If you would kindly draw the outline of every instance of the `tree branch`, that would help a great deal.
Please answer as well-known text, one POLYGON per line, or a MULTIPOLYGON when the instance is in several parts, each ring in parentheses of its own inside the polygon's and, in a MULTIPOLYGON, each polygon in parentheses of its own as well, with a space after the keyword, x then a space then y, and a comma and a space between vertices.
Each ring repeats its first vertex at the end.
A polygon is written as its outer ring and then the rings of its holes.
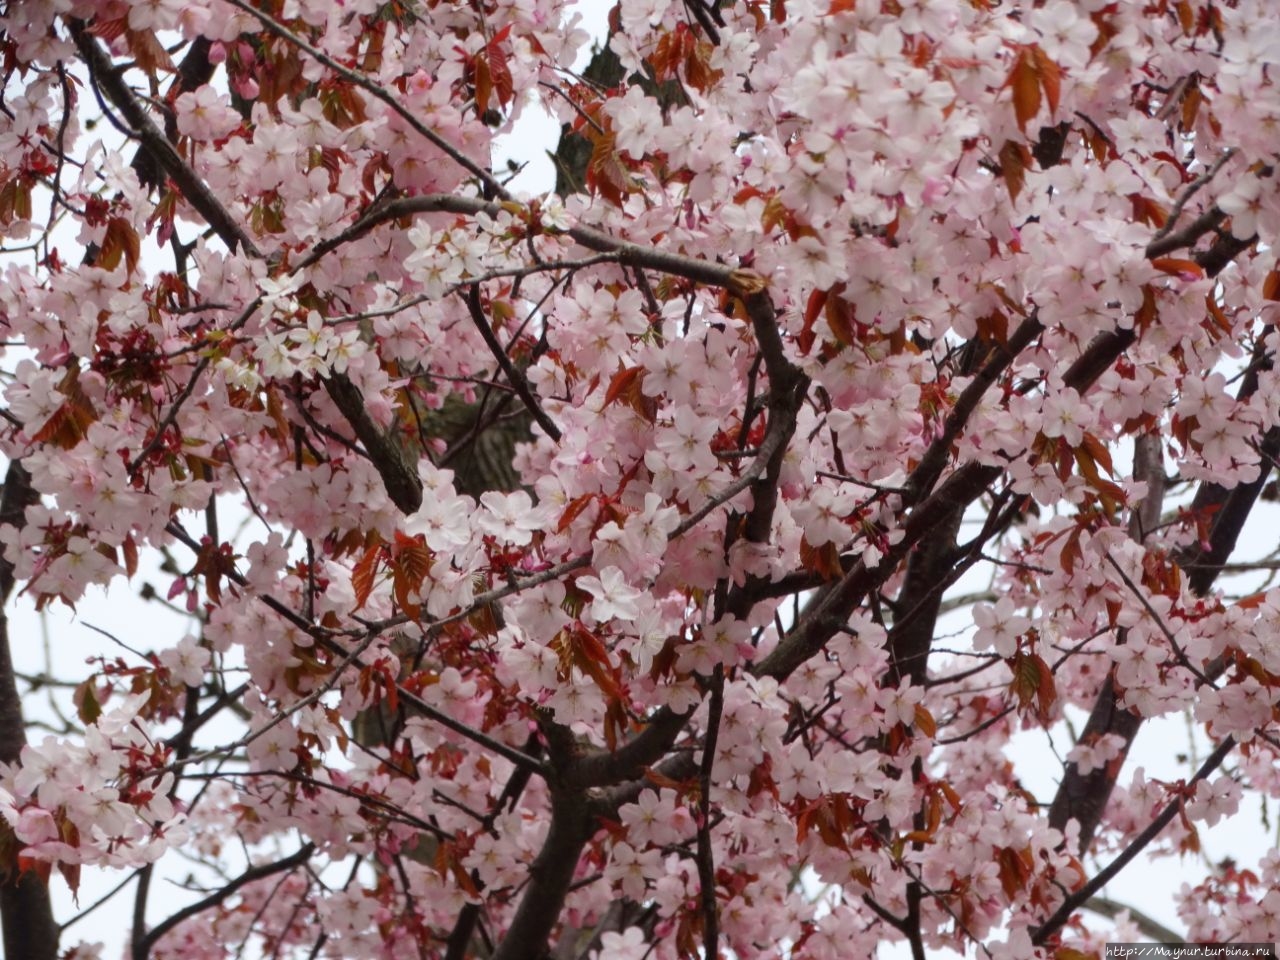
POLYGON ((416 512, 422 504, 423 487, 414 464, 410 464, 395 436, 374 423, 367 410, 362 393, 345 374, 334 371, 323 382, 330 398, 359 438, 372 465, 379 475, 389 498, 406 517, 416 512))
MULTIPOLYGON (((1042 944, 1068 922, 1076 909, 1083 905, 1101 889, 1158 836, 1177 814, 1183 803, 1183 798, 1177 797, 1166 804, 1160 813, 1130 844, 1101 871, 1065 900, 1056 912, 1032 933, 1032 943, 1038 946, 1042 944)), ((1191 788, 1216 770, 1235 746, 1234 738, 1228 736, 1205 761, 1188 784, 1191 788)))
POLYGON ((416 132, 483 183, 493 196, 507 199, 510 195, 491 173, 468 158, 452 144, 423 124, 420 119, 407 109, 384 87, 362 74, 343 65, 303 39, 269 14, 240 0, 226 0, 229 4, 258 20, 267 31, 291 44, 347 81, 364 90, 389 108, 416 132))
POLYGON ((699 773, 699 786, 696 861, 700 887, 699 893, 703 927, 704 957, 719 958, 719 920, 714 853, 711 844, 711 815, 710 796, 712 789, 712 774, 723 705, 724 674, 723 665, 717 664, 710 682, 711 690, 708 708, 707 728, 699 773))
MULTIPOLYGON (((1221 564, 1231 555, 1246 521, 1270 474, 1271 464, 1280 453, 1280 426, 1266 432, 1260 445, 1261 464, 1258 476, 1251 482, 1230 488, 1206 483, 1199 488, 1190 508, 1192 514, 1213 511, 1207 549, 1196 542, 1174 556, 1178 566, 1188 571, 1188 588, 1197 596, 1205 596, 1222 570, 1221 564)), ((1089 849, 1123 763, 1096 768, 1085 776, 1074 763, 1069 765, 1050 805, 1049 825, 1062 831, 1072 818, 1079 822, 1079 851, 1089 849)), ((1144 720, 1133 712, 1119 708, 1112 671, 1104 681, 1081 736, 1082 742, 1094 742, 1102 736, 1119 736, 1121 743, 1119 756, 1123 761, 1144 720)), ((1164 479, 1162 453, 1150 447, 1159 445, 1155 438, 1135 450, 1135 477, 1148 481, 1148 497, 1130 519, 1130 531, 1146 532, 1158 528, 1162 502, 1155 495, 1163 490, 1164 479)), ((1259 373, 1272 367, 1263 347, 1266 336, 1259 338, 1255 356, 1237 394, 1237 402, 1245 402, 1259 390, 1259 373)), ((1201 671, 1207 678, 1214 678, 1226 667, 1221 657, 1201 671)))
MULTIPOLYGON (((12 861, 0 862, 0 918, 5 956, 27 960, 57 960, 59 929, 54 921, 47 883, 33 870, 21 870, 17 862, 16 846, 5 844, 14 854, 12 861)), ((7 614, 4 609, 14 586, 14 567, 0 552, 0 763, 18 764, 26 741, 25 726, 10 647, 7 614)), ((31 478, 21 461, 10 460, 0 498, 0 526, 24 527, 26 509, 40 500, 31 485, 31 478)), ((9 826, 0 820, 0 835, 9 834, 9 826)))
POLYGON ((1174 945, 1184 943, 1186 939, 1146 914, 1130 906, 1097 894, 1083 904, 1084 908, 1114 920, 1126 913, 1143 935, 1158 943, 1174 945))
POLYGON ((159 165, 177 185, 183 197, 190 203, 231 250, 241 249, 245 254, 259 259, 261 255, 250 238, 189 165, 185 162, 126 84, 123 75, 90 32, 84 21, 69 18, 68 29, 96 84, 131 126, 130 134, 153 156, 159 165))
POLYGON ((315 851, 315 844, 308 842, 293 854, 280 860, 267 864, 249 868, 237 877, 228 882, 203 899, 186 907, 167 918, 135 942, 133 953, 135 960, 145 960, 151 949, 160 938, 184 921, 206 910, 219 905, 245 885, 283 871, 290 871, 306 863, 315 851))
POLYGON ((484 315, 480 299, 479 284, 473 283, 469 287, 465 298, 472 321, 514 390, 530 414, 552 440, 559 442, 561 438, 561 431, 545 412, 535 398, 523 373, 514 365, 494 333, 484 315))

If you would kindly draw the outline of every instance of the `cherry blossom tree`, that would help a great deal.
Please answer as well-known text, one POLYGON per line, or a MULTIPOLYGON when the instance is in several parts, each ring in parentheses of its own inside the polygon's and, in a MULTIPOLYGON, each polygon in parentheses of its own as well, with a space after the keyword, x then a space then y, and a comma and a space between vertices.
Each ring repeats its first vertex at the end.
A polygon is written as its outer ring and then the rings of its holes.
POLYGON ((911 954, 1081 960, 1135 927, 1100 890, 1137 858, 1173 857, 1187 876, 1176 932, 1137 922, 1144 937, 1280 940, 1280 854, 1229 865, 1196 862, 1200 831, 1280 792, 1280 596, 1265 549, 1236 549, 1247 520, 1262 516, 1280 440, 1276 353, 1280 14, 1268 0, 621 0, 603 38, 580 29, 573 6, 546 0, 12 0, 1 4, 0 205, 5 270, 0 596, 40 608, 77 605, 89 590, 186 609, 189 634, 108 639, 89 666, 62 663, 76 711, 64 730, 28 737, 20 707, 40 679, 16 673, 0 618, 0 900, 7 957, 99 956, 50 906, 50 885, 78 886, 84 868, 117 870, 131 958, 867 957, 888 940, 911 954), (541 109, 562 122, 555 192, 522 193, 495 154, 495 140, 541 109), (1132 743, 1146 720, 1186 715, 1207 751, 1177 779, 1156 779, 1132 743), (1027 789, 1013 736, 1034 737, 1056 768, 1049 794, 1027 789), (179 907, 156 893, 169 863, 198 873, 179 907), (169 580, 156 594, 139 572, 161 563, 169 580))

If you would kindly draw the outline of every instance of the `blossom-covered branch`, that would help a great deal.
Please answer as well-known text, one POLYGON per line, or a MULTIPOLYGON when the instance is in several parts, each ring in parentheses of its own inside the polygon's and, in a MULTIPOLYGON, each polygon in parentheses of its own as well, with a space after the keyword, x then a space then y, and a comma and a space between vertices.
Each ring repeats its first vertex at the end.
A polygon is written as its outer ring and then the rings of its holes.
MULTIPOLYGON (((5 893, 81 883, 84 870, 131 870, 134 957, 649 958, 872 955, 884 941, 1006 960, 1095 956, 1103 939, 1078 922, 1104 876, 1123 884, 1130 862, 1200 851, 1202 830, 1276 793, 1279 593, 1249 565, 1271 558, 1246 532, 1272 519, 1271 469, 1280 453, 1275 304, 1279 302, 1275 13, 1259 0, 1141 4, 1042 2, 619 3, 599 25, 565 2, 200 0, 109 3, 0 3, 0 236, 5 250, 2 450, 17 466, 0 523, 2 585, 18 592, 14 617, 84 604, 98 592, 162 616, 85 658, 62 654, 79 627, 51 633, 49 663, 1 668, 0 867, 5 893), (552 179, 524 147, 522 118, 545 109, 561 126, 552 179), (1172 719, 1215 764, 1197 770, 1137 730, 1172 719), (198 891, 169 907, 160 895, 178 860, 198 891)), ((1189 939, 1280 937, 1280 858, 1222 866, 1185 859, 1177 909, 1189 939)), ((93 956, 90 945, 58 944, 50 916, 32 960, 93 956)))

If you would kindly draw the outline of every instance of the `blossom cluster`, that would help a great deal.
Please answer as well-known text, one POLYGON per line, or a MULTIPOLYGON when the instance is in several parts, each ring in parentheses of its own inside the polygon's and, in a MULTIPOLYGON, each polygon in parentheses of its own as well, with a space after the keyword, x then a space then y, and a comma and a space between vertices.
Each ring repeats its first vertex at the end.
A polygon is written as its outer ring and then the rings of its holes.
POLYGON ((85 730, 82 743, 69 743, 47 735, 41 744, 24 746, 18 764, 0 769, 0 813, 30 865, 57 865, 74 884, 82 866, 136 867, 153 862, 188 840, 185 819, 174 801, 175 775, 168 767, 169 751, 149 742, 138 720, 148 694, 131 695, 85 730))

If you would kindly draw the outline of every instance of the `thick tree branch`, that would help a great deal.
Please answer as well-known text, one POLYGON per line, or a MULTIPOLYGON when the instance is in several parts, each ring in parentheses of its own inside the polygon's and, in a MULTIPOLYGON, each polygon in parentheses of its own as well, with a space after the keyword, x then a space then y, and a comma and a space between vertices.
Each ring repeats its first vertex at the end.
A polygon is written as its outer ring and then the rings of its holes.
POLYGON ((1157 257, 1181 248, 1192 246, 1204 235, 1217 227, 1227 216, 1214 205, 1194 220, 1175 233, 1175 227, 1188 202, 1207 184, 1238 151, 1229 148, 1221 154, 1208 169, 1182 190, 1169 214, 1165 224, 1155 234, 1146 251, 1148 257, 1157 257))
MULTIPOLYGON (((233 217, 180 155, 124 81, 122 73, 111 61, 82 21, 70 21, 71 33, 97 84, 129 123, 143 150, 172 178, 183 196, 232 250, 238 248, 250 257, 261 258, 261 253, 233 217)), ((345 374, 334 372, 324 382, 329 395, 364 445, 371 462, 382 477, 389 498, 406 515, 415 512, 421 504, 421 482, 393 438, 376 426, 369 417, 361 394, 345 374)), ((164 428, 174 422, 182 405, 192 394, 198 381, 210 363, 204 357, 193 372, 185 391, 172 405, 161 429, 157 431, 153 445, 161 440, 164 428)), ((134 468, 144 458, 139 455, 134 468)))
POLYGON ((1127 914, 1131 922, 1135 924, 1143 935, 1153 942, 1174 945, 1185 942, 1185 938, 1141 911, 1127 905, 1100 895, 1093 896, 1083 905, 1085 909, 1112 919, 1116 919, 1123 915, 1127 914))
POLYGON ((614 751, 598 750, 576 757, 560 773, 567 784, 579 789, 616 784, 642 776, 646 768, 656 763, 666 755, 691 716, 691 712, 677 713, 665 706, 652 715, 644 730, 614 751))
MULTIPOLYGON (((1118 770, 1104 764, 1084 773, 1076 762, 1070 762, 1049 809, 1049 826, 1062 831, 1073 818, 1079 825, 1078 853, 1082 854, 1089 849, 1115 784, 1118 770)), ((1131 537, 1141 544, 1147 531, 1157 529, 1163 506, 1164 472, 1162 445, 1158 437, 1148 435, 1138 439, 1135 448, 1133 478, 1147 483, 1148 493, 1131 514, 1129 528, 1131 537)), ((1122 762, 1143 721, 1137 714, 1119 706, 1113 671, 1106 676, 1079 741, 1091 745, 1104 736, 1119 736, 1124 743, 1119 756, 1122 762)), ((1125 642, 1127 631, 1120 631, 1117 643, 1125 642)))
POLYGON ((551 439, 558 442, 561 438, 561 431, 545 412, 535 398, 523 373, 514 365, 499 341, 484 314, 480 298, 479 284, 471 284, 466 295, 468 310, 474 324, 502 371, 529 413, 551 439))
MULTIPOLYGON (((557 923, 584 847, 596 829, 596 810, 585 790, 552 777, 548 782, 551 794, 550 826, 542 848, 528 870, 528 885, 507 931, 491 960, 538 960, 544 955, 551 932, 557 923)), ((550 766, 553 771, 569 768, 576 745, 567 730, 552 725, 543 729, 547 734, 550 766)))
POLYGON ((231 250, 239 249, 248 255, 258 259, 261 255, 250 238, 189 165, 183 160, 162 130, 158 128, 144 107, 125 82, 122 70, 115 65, 93 36, 84 21, 68 20, 68 29, 90 72, 93 80, 130 125, 132 135, 176 184, 185 200, 190 203, 231 250))
POLYGON ((711 842, 711 794, 713 787, 712 776, 723 707, 724 673, 723 666, 718 663, 710 683, 707 728, 699 772, 699 788, 696 851, 696 861, 699 880, 699 895, 703 926, 704 957, 719 958, 719 916, 714 853, 711 842))
POLYGON ((575 797, 552 803, 549 829, 542 850, 528 869, 528 887, 506 932, 490 960, 541 960, 545 955, 550 937, 558 921, 581 854, 590 835, 587 807, 583 799, 575 797))
MULTIPOLYGON (((178 68, 174 81, 167 98, 170 103, 183 93, 193 92, 210 81, 215 73, 215 66, 210 59, 212 42, 207 36, 199 36, 192 41, 178 68)), ((132 166, 142 186, 158 190, 164 185, 165 172, 154 153, 141 145, 133 158, 132 166)), ((176 124, 170 111, 166 119, 165 134, 171 142, 177 139, 176 124)))
MULTIPOLYGON (((1218 484, 1202 484, 1189 508, 1193 514, 1213 511, 1206 548, 1198 540, 1174 558, 1180 567, 1188 571, 1187 586, 1197 597, 1206 595, 1222 570, 1221 565, 1231 556, 1246 521, 1270 475, 1271 466, 1280 454, 1280 427, 1269 429, 1259 445, 1261 462, 1258 476, 1253 481, 1228 488, 1218 484)), ((1049 824, 1061 831, 1072 818, 1079 822, 1079 851, 1089 849, 1122 765, 1108 765, 1082 775, 1074 763, 1069 765, 1050 806, 1049 824)), ((1081 736, 1082 742, 1091 743, 1104 736, 1118 736, 1120 744, 1119 758, 1125 757, 1143 722, 1140 716, 1119 706, 1112 674, 1107 675, 1081 736)), ((1131 519, 1131 531, 1153 531, 1159 524, 1160 504, 1154 495, 1163 488, 1163 461, 1160 452, 1151 448, 1159 440, 1147 440, 1145 448, 1141 440, 1135 456, 1135 478, 1146 479, 1150 495, 1131 519)), ((1259 390, 1261 372, 1272 365, 1264 350, 1265 336, 1260 338, 1254 359, 1237 393, 1238 402, 1245 402, 1259 390)), ((1226 666, 1220 658, 1203 669, 1204 676, 1215 679, 1226 666)))
MULTIPOLYGON (((1066 924, 1076 910, 1085 904, 1159 835, 1178 813, 1184 801, 1180 796, 1170 801, 1143 831, 1101 871, 1066 899, 1056 912, 1032 933, 1032 942, 1038 946, 1043 944, 1066 924)), ((1187 785, 1192 788, 1216 770, 1235 746, 1234 738, 1227 737, 1208 757, 1187 785)))
POLYGON ((381 478, 388 496, 400 511, 407 516, 416 512, 422 504, 423 488, 414 463, 409 463, 402 446, 392 432, 385 430, 374 423, 367 410, 362 393, 346 375, 334 371, 324 381, 327 394, 353 429, 363 445, 371 463, 381 478))
MULTIPOLYGON (((961 465, 908 514, 903 524, 904 537, 887 551, 873 571, 859 561, 812 608, 767 657, 753 668, 755 673, 782 679, 819 650, 842 628, 854 608, 893 573, 919 541, 956 511, 961 512, 1000 476, 1000 469, 971 462, 961 465)), ((1083 395, 1137 338, 1134 329, 1118 329, 1097 336, 1063 374, 1063 384, 1083 395)), ((1227 237, 1194 257, 1213 277, 1254 242, 1227 237)), ((932 457, 918 465, 906 482, 905 506, 912 506, 912 496, 921 496, 932 487, 931 475, 936 475, 942 453, 933 453, 932 457)), ((1015 334, 1020 340, 1032 333, 1027 320, 1015 334)), ((967 402, 974 403, 981 397, 980 392, 967 402)))
MULTIPOLYGON (((614 256, 623 265, 640 267, 705 284, 751 295, 744 287, 750 275, 725 264, 621 240, 600 230, 575 224, 563 233, 580 245, 597 253, 614 256)), ((441 212, 473 216, 479 214, 495 217, 513 205, 450 194, 428 194, 414 197, 403 197, 375 204, 348 228, 335 236, 316 245, 310 254, 299 262, 294 269, 295 274, 310 267, 338 248, 361 238, 380 225, 420 214, 441 212)), ((771 312, 769 320, 775 322, 771 312)))
POLYGON ((961 393, 946 420, 942 431, 930 444, 910 478, 906 498, 910 502, 914 502, 931 490, 947 464, 955 441, 965 427, 987 391, 1005 371, 1017 356, 1043 332, 1043 327, 1034 313, 1019 325, 1006 343, 993 345, 989 358, 961 393))
POLYGON ((308 842, 293 854, 280 860, 249 868, 204 898, 174 913, 135 941, 133 952, 134 960, 146 960, 156 942, 167 933, 186 920, 222 903, 245 885, 285 871, 290 871, 304 865, 315 852, 315 845, 308 842))
MULTIPOLYGON (((58 953, 59 929, 54 921, 47 883, 33 870, 20 870, 15 857, 13 862, 0 863, 0 916, 5 956, 27 960, 55 960, 58 953)), ((0 763, 17 764, 26 741, 25 725, 12 660, 8 617, 4 609, 14 586, 13 564, 0 555, 0 763)), ((20 460, 11 460, 8 466, 0 499, 0 526, 25 527, 25 509, 40 499, 32 488, 30 476, 20 460)), ((0 820, 0 833, 7 833, 11 829, 0 820)))
POLYGON ((956 511, 938 526, 927 540, 918 545, 907 561, 906 576, 898 596, 898 609, 908 614, 899 622, 895 622, 887 637, 890 658, 888 671, 881 685, 896 688, 904 679, 916 686, 924 685, 928 671, 928 657, 935 633, 943 592, 939 587, 946 581, 958 558, 956 540, 963 512, 956 511))

